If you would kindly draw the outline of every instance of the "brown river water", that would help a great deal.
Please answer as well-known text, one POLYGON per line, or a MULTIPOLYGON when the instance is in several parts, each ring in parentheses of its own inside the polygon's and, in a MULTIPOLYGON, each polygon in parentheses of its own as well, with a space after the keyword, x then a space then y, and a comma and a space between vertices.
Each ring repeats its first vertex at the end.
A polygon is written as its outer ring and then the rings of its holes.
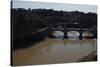
POLYGON ((21 49, 19 50, 13 51, 12 56, 13 54, 13 64, 16 65, 24 65, 33 64, 31 65, 40 64, 49 64, 60 63, 64 63, 75 62, 81 58, 87 55, 93 51, 96 51, 96 40, 91 39, 89 40, 86 39, 82 40, 74 40, 62 39, 64 40, 56 39, 45 39, 45 40, 38 43, 37 43, 31 47, 25 49, 21 49))

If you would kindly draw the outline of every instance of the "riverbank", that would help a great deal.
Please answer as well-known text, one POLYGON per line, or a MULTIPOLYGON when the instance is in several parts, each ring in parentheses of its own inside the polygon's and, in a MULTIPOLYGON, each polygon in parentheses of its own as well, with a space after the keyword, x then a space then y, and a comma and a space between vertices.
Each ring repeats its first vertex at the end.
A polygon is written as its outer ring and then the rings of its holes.
POLYGON ((98 52, 94 51, 90 53, 89 54, 84 56, 84 57, 79 59, 77 62, 84 62, 93 61, 97 61, 97 53, 98 52))
POLYGON ((12 50, 15 50, 27 48, 32 46, 36 43, 44 40, 46 36, 47 38, 48 34, 47 36, 48 32, 48 28, 45 28, 41 29, 36 32, 29 33, 23 36, 17 36, 12 38, 12 43, 11 41, 12 45, 12 50))

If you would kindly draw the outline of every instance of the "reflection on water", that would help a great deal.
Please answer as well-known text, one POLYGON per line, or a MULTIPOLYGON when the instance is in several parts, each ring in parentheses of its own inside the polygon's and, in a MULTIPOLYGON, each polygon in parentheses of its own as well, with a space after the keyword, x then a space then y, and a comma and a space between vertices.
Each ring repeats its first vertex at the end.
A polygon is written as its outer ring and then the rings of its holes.
POLYGON ((93 51, 96 50, 96 40, 71 40, 63 39, 65 40, 55 39, 46 39, 46 40, 39 43, 35 43, 37 44, 29 48, 15 51, 13 53, 13 64, 16 65, 20 65, 35 64, 41 64, 56 63, 61 63, 70 62, 74 62, 78 60, 78 59, 83 57, 83 56, 87 55, 93 51))

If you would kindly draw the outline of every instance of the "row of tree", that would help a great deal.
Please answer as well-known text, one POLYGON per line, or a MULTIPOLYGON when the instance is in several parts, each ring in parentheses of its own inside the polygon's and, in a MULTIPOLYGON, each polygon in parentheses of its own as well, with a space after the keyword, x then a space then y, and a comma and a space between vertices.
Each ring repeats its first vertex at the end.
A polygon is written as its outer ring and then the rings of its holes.
POLYGON ((18 8, 14 8, 12 9, 11 10, 11 19, 13 31, 13 33, 15 36, 19 35, 17 36, 22 35, 20 36, 27 34, 25 33, 29 33, 37 31, 39 29, 47 27, 53 25, 51 26, 58 24, 58 23, 62 23, 64 25, 61 25, 67 28, 67 26, 68 25, 72 25, 70 26, 73 27, 75 26, 72 24, 77 23, 79 24, 76 26, 80 26, 84 28, 84 27, 87 28, 85 27, 90 28, 96 28, 97 24, 97 14, 95 13, 90 13, 92 12, 87 13, 76 11, 70 11, 72 12, 64 11, 59 11, 51 9, 32 9, 28 8, 30 9, 18 8), (64 24, 68 24, 66 25, 64 24))

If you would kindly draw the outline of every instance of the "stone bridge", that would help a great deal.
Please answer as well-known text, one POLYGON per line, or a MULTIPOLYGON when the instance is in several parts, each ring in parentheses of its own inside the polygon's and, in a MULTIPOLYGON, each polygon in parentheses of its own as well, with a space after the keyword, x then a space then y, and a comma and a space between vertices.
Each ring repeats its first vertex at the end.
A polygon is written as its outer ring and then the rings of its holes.
POLYGON ((52 32, 55 31, 62 31, 64 33, 64 37, 68 38, 66 37, 68 37, 67 33, 71 31, 75 31, 80 33, 79 39, 80 37, 80 40, 83 36, 81 35, 86 32, 89 32, 94 35, 89 38, 96 38, 97 36, 97 32, 96 34, 97 30, 92 28, 91 29, 87 28, 65 28, 67 29, 63 28, 51 28, 52 32))

